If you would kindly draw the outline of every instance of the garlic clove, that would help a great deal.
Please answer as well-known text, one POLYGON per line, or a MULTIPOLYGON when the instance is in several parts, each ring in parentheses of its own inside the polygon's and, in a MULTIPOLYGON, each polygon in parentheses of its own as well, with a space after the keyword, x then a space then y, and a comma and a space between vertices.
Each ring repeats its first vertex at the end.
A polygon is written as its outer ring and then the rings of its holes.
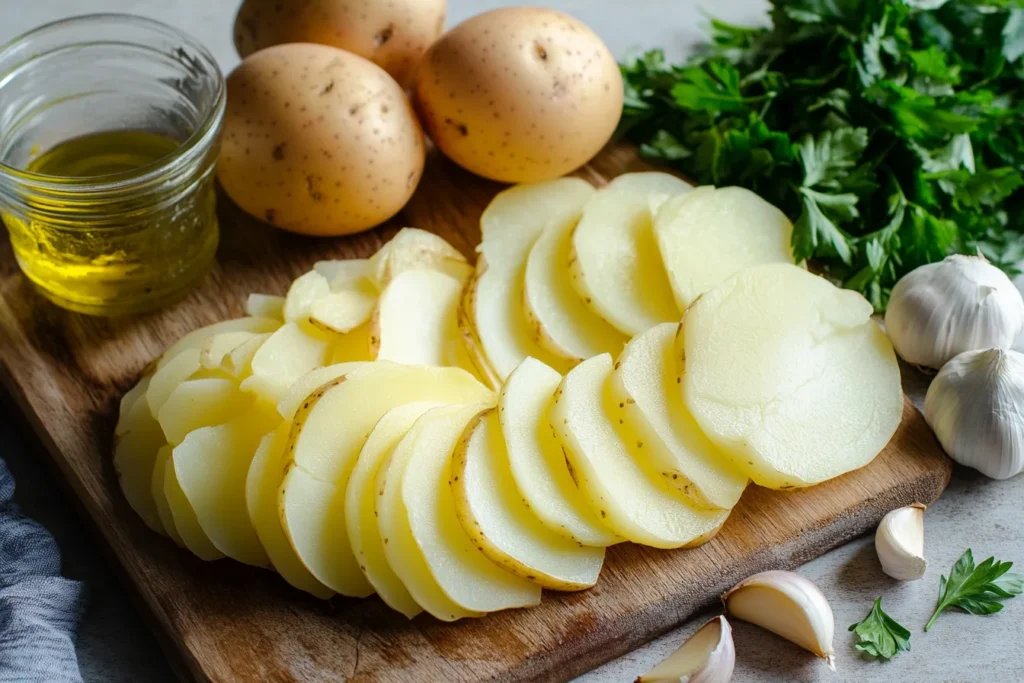
POLYGON ((649 671, 636 679, 636 683, 728 683, 732 676, 735 663, 735 649, 730 625, 724 616, 720 616, 700 628, 671 655, 649 671))
POLYGON ((1010 348, 1024 331, 1024 297, 1005 273, 979 256, 953 255, 942 261, 919 267, 902 278, 893 289, 885 316, 886 330, 897 352, 906 362, 930 368, 939 368, 955 356, 965 351, 989 348, 1010 348))
POLYGON ((814 583, 796 573, 785 571, 767 571, 752 576, 740 582, 723 596, 727 614, 766 629, 825 659, 830 669, 835 670, 833 642, 834 628, 834 617, 829 603, 814 583))
POLYGON ((990 478, 1005 479, 1024 471, 1024 353, 1001 349, 964 352, 946 364, 934 379, 926 395, 924 415, 946 452, 958 463, 978 470, 990 478))
POLYGON ((904 581, 916 580, 922 578, 927 568, 927 561, 924 555, 924 522, 923 518, 926 507, 918 503, 892 510, 883 517, 875 533, 875 547, 884 572, 891 577, 904 581))

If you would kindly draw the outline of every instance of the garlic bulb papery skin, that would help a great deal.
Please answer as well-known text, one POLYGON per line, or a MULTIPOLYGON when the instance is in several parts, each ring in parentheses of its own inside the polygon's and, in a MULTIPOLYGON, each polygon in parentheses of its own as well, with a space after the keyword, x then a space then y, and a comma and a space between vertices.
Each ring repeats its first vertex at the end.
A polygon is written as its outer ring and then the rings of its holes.
POLYGON ((724 616, 720 616, 705 624, 681 645, 679 649, 649 671, 636 679, 636 683, 728 683, 732 676, 735 664, 735 650, 731 627, 724 616))
POLYGON ((1024 298, 1007 275, 982 257, 953 255, 940 262, 919 267, 902 278, 893 289, 885 318, 886 330, 898 354, 909 363, 937 369, 957 355, 966 351, 990 348, 1010 348, 1024 331, 1024 298))
POLYGON ((828 601, 813 582, 793 572, 785 571, 767 571, 752 576, 740 582, 723 596, 727 615, 749 622, 766 629, 825 659, 830 669, 835 670, 833 641, 834 631, 834 616, 828 601))
POLYGON ((917 502, 912 505, 892 510, 883 517, 876 531, 875 546, 883 571, 893 578, 904 581, 918 580, 924 576, 928 563, 924 555, 924 516, 925 506, 917 502))
POLYGON ((926 395, 924 416, 949 456, 959 463, 976 469, 993 479, 1006 479, 1024 471, 1024 354, 1006 348, 964 352, 946 364, 934 379, 926 395))

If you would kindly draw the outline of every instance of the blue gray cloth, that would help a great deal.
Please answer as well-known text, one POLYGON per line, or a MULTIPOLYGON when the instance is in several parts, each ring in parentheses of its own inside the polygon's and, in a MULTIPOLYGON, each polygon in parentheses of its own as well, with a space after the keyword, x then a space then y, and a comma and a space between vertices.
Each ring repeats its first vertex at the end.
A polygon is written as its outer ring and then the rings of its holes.
POLYGON ((4 462, 0 458, 0 683, 81 683, 82 679, 76 657, 75 638, 84 607, 84 588, 81 582, 69 580, 61 576, 60 552, 54 539, 43 526, 23 516, 13 500, 15 487, 13 478, 4 462))

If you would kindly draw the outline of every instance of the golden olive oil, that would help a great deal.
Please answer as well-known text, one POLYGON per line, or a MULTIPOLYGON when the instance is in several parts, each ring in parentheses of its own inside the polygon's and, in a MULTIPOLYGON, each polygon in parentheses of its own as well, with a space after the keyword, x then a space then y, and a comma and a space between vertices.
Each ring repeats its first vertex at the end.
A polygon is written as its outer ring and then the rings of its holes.
POLYGON ((198 180, 193 174, 183 179, 172 170, 181 141, 158 133, 136 130, 116 130, 87 135, 60 143, 31 160, 24 170, 45 178, 48 188, 26 196, 22 215, 3 215, 22 270, 49 297, 62 306, 85 313, 114 314, 135 312, 163 305, 184 294, 205 272, 211 263, 218 239, 214 185, 211 172, 198 180))

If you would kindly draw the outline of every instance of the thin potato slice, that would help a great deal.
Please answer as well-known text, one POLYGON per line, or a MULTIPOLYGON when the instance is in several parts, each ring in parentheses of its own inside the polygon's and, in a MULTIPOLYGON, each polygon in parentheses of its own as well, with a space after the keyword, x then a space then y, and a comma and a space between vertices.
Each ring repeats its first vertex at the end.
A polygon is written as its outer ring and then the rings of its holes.
POLYGON ((316 390, 326 385, 330 382, 364 365, 364 363, 358 362, 354 363, 338 363, 314 369, 303 375, 291 385, 288 392, 277 405, 278 412, 283 419, 290 423, 299 409, 316 390))
POLYGON ((115 437, 113 463, 120 487, 128 503, 151 529, 166 535, 156 504, 151 492, 153 471, 158 452, 166 443, 162 430, 150 412, 145 396, 137 395, 134 404, 129 408, 125 417, 121 422, 121 433, 115 437))
POLYGON ((463 255, 442 238, 434 234, 420 229, 407 227, 402 229, 369 260, 369 270, 379 289, 383 291, 395 277, 409 269, 428 269, 448 274, 458 279, 466 261, 463 255))
POLYGON ((195 512, 183 491, 177 478, 172 455, 165 464, 164 491, 165 498, 173 516, 175 527, 185 547, 198 557, 206 561, 213 561, 224 558, 224 554, 215 547, 200 525, 195 512))
POLYGON ((340 334, 348 333, 370 320, 377 302, 377 293, 367 279, 344 288, 339 288, 315 301, 311 306, 309 320, 312 325, 325 331, 340 334))
POLYGON ((396 447, 394 452, 411 451, 400 483, 402 501, 407 514, 412 535, 423 554, 434 578, 448 597, 465 610, 487 612, 539 604, 541 595, 540 587, 514 575, 490 561, 463 531, 457 518, 455 503, 450 485, 452 453, 468 423, 484 406, 478 404, 466 406, 446 406, 434 409, 424 414, 396 447))
POLYGON ((157 362, 157 368, 161 367, 175 358, 183 351, 190 349, 200 351, 210 337, 226 332, 243 331, 259 334, 273 332, 282 325, 281 320, 272 318, 254 317, 241 318, 226 320, 194 330, 183 337, 166 350, 157 362))
POLYGON ((378 470, 393 449, 420 416, 432 407, 436 407, 437 403, 419 402, 396 407, 384 414, 371 433, 361 451, 348 483, 345 498, 345 520, 352 549, 363 573, 386 604, 411 619, 424 609, 414 599, 388 562, 378 524, 376 505, 378 494, 375 484, 378 470))
POLYGON ((597 314, 626 335, 633 336, 661 322, 678 321, 680 314, 671 295, 671 287, 660 256, 652 227, 652 210, 668 198, 692 189, 689 184, 665 173, 633 173, 620 176, 599 191, 588 204, 572 236, 573 254, 570 264, 570 275, 573 285, 586 304, 597 314))
POLYGON ((265 318, 277 320, 283 323, 284 319, 284 310, 285 298, 279 296, 256 293, 252 293, 248 295, 244 308, 246 315, 254 317, 265 318))
POLYGON ((249 518, 246 502, 246 478, 253 457, 268 424, 273 424, 277 417, 258 407, 224 424, 202 428, 191 433, 174 449, 172 457, 177 479, 193 510, 200 525, 215 547, 226 555, 241 562, 261 567, 269 567, 269 559, 261 544, 249 518))
POLYGON ((293 281, 286 296, 283 311, 285 322, 298 322, 307 321, 313 306, 315 302, 331 293, 330 285, 326 278, 314 270, 306 273, 293 281))
POLYGON ((169 362, 159 367, 153 376, 146 391, 145 397, 153 417, 157 418, 164 403, 179 385, 203 369, 200 363, 200 350, 196 348, 189 348, 183 350, 169 362))
POLYGON ((165 493, 165 484, 167 469, 173 447, 168 444, 164 446, 158 451, 152 474, 151 491, 160 520, 167 535, 180 547, 186 547, 175 525, 173 515, 165 493))
POLYGON ((609 418, 605 388, 612 369, 612 358, 606 354, 585 361, 568 374, 560 385, 550 415, 551 423, 571 464, 575 480, 603 521, 618 534, 631 541, 660 548, 674 548, 698 545, 710 539, 725 521, 729 511, 701 511, 691 506, 659 477, 648 475, 634 458, 642 452, 644 443, 639 442, 628 447, 614 430, 609 418))
POLYGON ((211 337, 206 341, 200 351, 200 363, 203 368, 214 370, 219 370, 223 368, 227 356, 235 349, 256 336, 252 333, 243 331, 220 333, 211 337))
POLYGON ((271 337, 271 332, 262 334, 253 335, 250 339, 232 350, 223 360, 220 370, 235 379, 242 380, 250 376, 252 362, 256 354, 265 342, 271 337))
POLYGON ((242 382, 241 387, 244 391, 250 391, 265 401, 276 404, 286 395, 293 382, 306 373, 326 364, 334 336, 328 336, 291 321, 278 329, 260 348, 253 357, 251 364, 252 374, 242 382))
POLYGON ((252 407, 253 397, 240 391, 235 381, 226 379, 207 378, 187 380, 178 385, 163 404, 158 415, 158 421, 168 442, 172 445, 179 445, 190 432, 203 427, 225 423, 252 407))
POLYGON ((282 527, 278 510, 278 490, 282 481, 283 455, 291 425, 283 421, 278 427, 262 437, 250 464, 246 479, 246 505, 251 523, 275 570, 292 586, 322 599, 330 598, 335 593, 317 581, 306 569, 293 550, 282 527))
POLYGON ((471 421, 454 452, 451 468, 451 485, 457 515, 464 531, 485 556, 500 567, 545 588, 567 591, 583 590, 596 584, 602 567, 605 552, 603 548, 586 547, 546 528, 533 513, 514 484, 496 410, 489 408, 471 421))
POLYGON ((364 280, 371 279, 373 271, 368 259, 345 259, 343 260, 336 260, 320 261, 314 264, 313 269, 328 281, 331 291, 336 291, 347 288, 364 280))
POLYGON ((140 398, 145 396, 152 378, 152 375, 147 374, 140 378, 139 382, 124 394, 119 404, 119 413, 118 422, 115 428, 115 435, 120 436, 127 428, 126 418, 131 409, 140 398))
POLYGON ((548 418, 554 395, 562 379, 561 374, 535 359, 527 358, 511 374, 501 390, 498 403, 500 423, 507 450, 512 478, 518 490, 535 515, 552 530, 587 546, 608 546, 623 540, 604 525, 572 478, 564 453, 550 426, 548 418))
POLYGON ((330 353, 330 363, 334 364, 367 361, 373 360, 370 343, 371 333, 371 322, 367 322, 347 333, 339 336, 332 345, 330 353))

